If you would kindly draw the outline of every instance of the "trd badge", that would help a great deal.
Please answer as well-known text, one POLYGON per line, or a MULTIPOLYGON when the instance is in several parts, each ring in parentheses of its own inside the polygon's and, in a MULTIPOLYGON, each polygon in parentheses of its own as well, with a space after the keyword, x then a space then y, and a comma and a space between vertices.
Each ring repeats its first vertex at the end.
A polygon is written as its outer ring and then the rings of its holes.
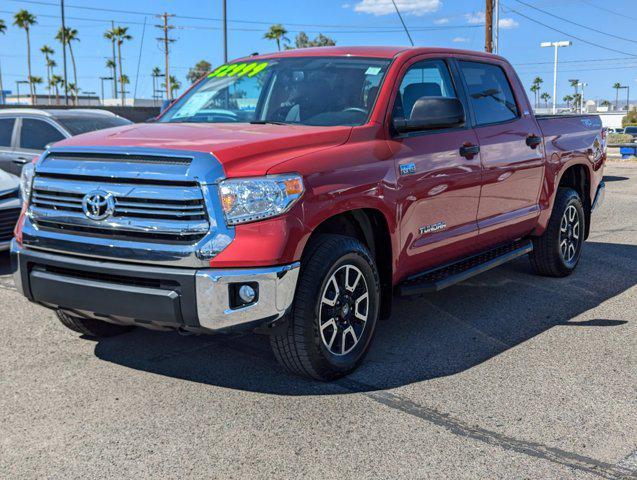
POLYGON ((400 167, 400 174, 402 175, 406 175, 415 174, 416 172, 416 168, 414 163, 409 163, 405 164, 401 164, 400 167))

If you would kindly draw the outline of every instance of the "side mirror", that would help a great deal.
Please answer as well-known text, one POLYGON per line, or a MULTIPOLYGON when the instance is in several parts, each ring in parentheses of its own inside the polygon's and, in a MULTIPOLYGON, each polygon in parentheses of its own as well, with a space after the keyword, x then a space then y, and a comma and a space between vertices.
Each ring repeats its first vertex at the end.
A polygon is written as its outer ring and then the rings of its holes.
POLYGON ((393 123, 396 130, 400 133, 426 130, 458 127, 464 124, 465 120, 464 108, 462 104, 457 98, 437 97, 421 97, 414 105, 409 119, 400 118, 394 119, 393 123))

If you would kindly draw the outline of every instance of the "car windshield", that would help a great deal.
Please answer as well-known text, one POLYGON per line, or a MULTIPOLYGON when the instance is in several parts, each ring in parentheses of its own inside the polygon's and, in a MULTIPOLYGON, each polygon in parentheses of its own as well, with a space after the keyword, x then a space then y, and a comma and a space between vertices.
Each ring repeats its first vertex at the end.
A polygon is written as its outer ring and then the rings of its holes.
POLYGON ((90 116, 61 116, 56 118, 57 121, 74 136, 80 134, 108 128, 131 124, 130 121, 121 117, 113 116, 102 116, 98 117, 90 116))
POLYGON ((376 99, 380 85, 391 60, 349 57, 345 58, 301 57, 278 59, 249 61, 221 66, 182 98, 161 117, 160 122, 225 123, 271 123, 330 126, 349 126, 360 125, 366 122, 376 99))

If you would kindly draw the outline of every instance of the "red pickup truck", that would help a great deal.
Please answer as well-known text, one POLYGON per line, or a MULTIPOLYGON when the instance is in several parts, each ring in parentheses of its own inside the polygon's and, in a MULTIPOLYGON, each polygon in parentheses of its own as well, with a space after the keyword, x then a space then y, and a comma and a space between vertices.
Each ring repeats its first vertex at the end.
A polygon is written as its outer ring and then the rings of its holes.
POLYGON ((436 48, 356 47, 304 49, 244 58, 218 68, 197 83, 152 123, 119 127, 78 136, 53 145, 22 176, 22 195, 27 200, 11 246, 18 288, 28 299, 55 310, 64 326, 92 337, 116 335, 136 326, 199 333, 225 332, 242 328, 269 334, 276 358, 290 371, 322 380, 336 379, 354 370, 368 352, 378 319, 389 318, 393 295, 426 295, 528 253, 535 273, 557 277, 569 275, 577 266, 590 226, 592 212, 603 198, 604 133, 598 116, 535 116, 519 79, 506 59, 483 53, 436 48))

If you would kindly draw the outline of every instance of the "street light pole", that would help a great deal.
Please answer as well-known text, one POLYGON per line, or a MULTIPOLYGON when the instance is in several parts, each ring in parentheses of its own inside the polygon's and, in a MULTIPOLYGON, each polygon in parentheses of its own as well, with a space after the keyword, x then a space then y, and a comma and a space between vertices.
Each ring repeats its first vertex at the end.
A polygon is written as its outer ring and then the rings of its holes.
POLYGON ((65 19, 65 15, 64 0, 60 0, 61 10, 61 14, 62 36, 63 60, 64 89, 65 95, 65 105, 68 106, 68 92, 67 71, 66 48, 66 38, 65 19))
POLYGON ((226 64, 228 60, 227 36, 227 9, 226 0, 222 0, 223 8, 223 33, 224 55, 224 64, 226 64))
POLYGON ((581 82, 577 85, 581 87, 580 107, 579 110, 581 111, 578 113, 582 114, 584 109, 584 94, 585 86, 587 86, 589 84, 585 82, 581 82))
POLYGON ((572 41, 560 41, 556 42, 543 42, 539 45, 543 48, 548 47, 554 47, 554 64, 553 87, 553 96, 552 113, 555 114, 557 113, 557 80, 558 58, 558 49, 561 47, 567 47, 572 45, 572 41))

